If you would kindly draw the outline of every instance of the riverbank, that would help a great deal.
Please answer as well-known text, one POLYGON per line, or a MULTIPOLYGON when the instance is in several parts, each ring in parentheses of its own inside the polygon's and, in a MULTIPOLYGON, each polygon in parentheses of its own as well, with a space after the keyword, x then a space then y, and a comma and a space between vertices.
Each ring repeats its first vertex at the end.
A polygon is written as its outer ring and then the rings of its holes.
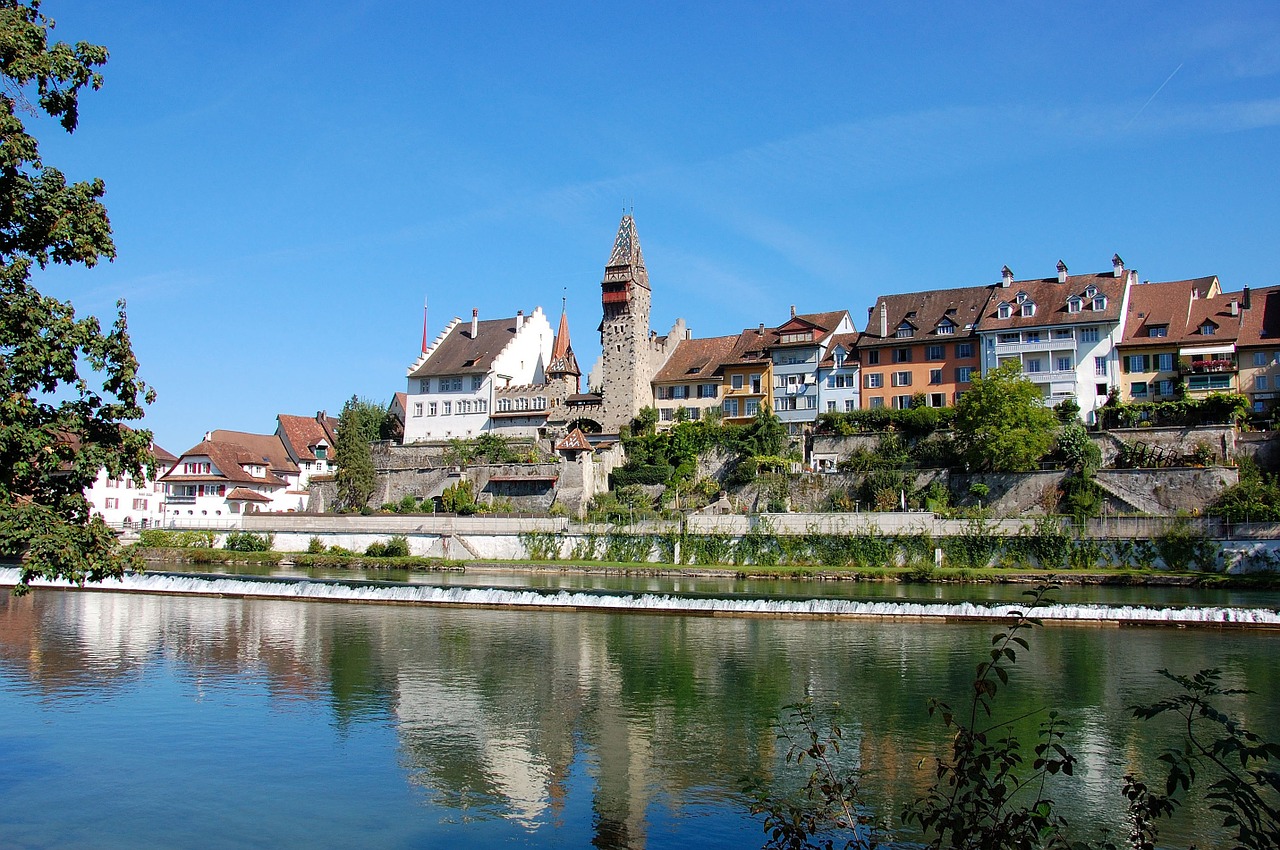
POLYGON ((935 567, 831 567, 818 565, 722 566, 596 561, 454 561, 416 556, 383 558, 273 552, 239 552, 220 549, 164 549, 139 549, 149 569, 171 569, 176 564, 207 565, 213 564, 282 566, 373 571, 442 572, 482 573, 491 570, 666 577, 760 579, 786 579, 812 581, 863 581, 911 584, 952 583, 1112 585, 1117 586, 1198 587, 1229 589, 1280 589, 1280 573, 1230 574, 1131 568, 1068 570, 993 567, 971 568, 935 567))

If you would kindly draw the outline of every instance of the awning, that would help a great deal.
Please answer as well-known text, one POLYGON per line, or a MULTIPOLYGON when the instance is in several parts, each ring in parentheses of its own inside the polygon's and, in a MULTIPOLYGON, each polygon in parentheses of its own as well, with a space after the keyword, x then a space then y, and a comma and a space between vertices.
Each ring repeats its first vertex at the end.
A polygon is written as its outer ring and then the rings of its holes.
POLYGON ((1234 342, 1232 344, 1213 346, 1207 346, 1179 349, 1179 356, 1188 357, 1225 354, 1226 355, 1234 354, 1236 350, 1234 342))

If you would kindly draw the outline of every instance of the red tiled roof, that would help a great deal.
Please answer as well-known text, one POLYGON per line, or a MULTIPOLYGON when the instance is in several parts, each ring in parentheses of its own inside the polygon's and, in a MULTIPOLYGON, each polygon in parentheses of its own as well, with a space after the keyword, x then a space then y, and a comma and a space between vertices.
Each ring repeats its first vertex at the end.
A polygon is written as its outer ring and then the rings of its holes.
POLYGON ((238 487, 231 490, 225 497, 228 501, 244 501, 267 502, 273 501, 270 497, 246 488, 238 487))
POLYGON ((674 351, 653 379, 654 383, 682 381, 703 381, 716 379, 716 370, 733 349, 739 337, 734 335, 699 339, 685 339, 678 342, 674 351))
POLYGON ((320 445, 322 441, 332 449, 336 442, 336 437, 319 418, 280 414, 277 418, 279 425, 276 438, 288 444, 294 456, 303 461, 313 461, 317 459, 313 451, 314 447, 320 445))
POLYGON ((576 428, 567 435, 554 446, 555 450, 560 451, 585 450, 589 451, 593 448, 584 433, 580 429, 576 428))
POLYGON ((246 448, 232 443, 204 441, 184 452, 171 471, 161 476, 159 480, 169 483, 217 481, 222 482, 229 481, 285 487, 285 482, 269 472, 264 477, 254 477, 244 470, 241 464, 254 465, 264 465, 262 457, 246 448), (207 457, 218 473, 202 474, 186 474, 178 473, 182 460, 191 457, 207 457))
POLYGON ((995 284, 978 323, 978 329, 984 331, 1014 329, 1094 322, 1121 321, 1121 309, 1128 272, 1119 277, 1110 272, 1095 274, 1071 275, 1061 284, 1057 277, 1033 280, 1013 281, 1008 288, 995 284), (1068 299, 1074 296, 1084 298, 1083 293, 1091 285, 1106 299, 1106 309, 1097 311, 1090 309, 1089 299, 1085 299, 1085 309, 1076 313, 1068 312, 1068 299), (1021 316, 1015 297, 1021 292, 1025 292, 1029 300, 1036 304, 1034 316, 1021 316), (1010 318, 999 319, 998 308, 1003 301, 1014 307, 1010 318))
POLYGON ((1280 344, 1280 285, 1250 290, 1249 295, 1250 307, 1244 310, 1238 345, 1244 347, 1264 345, 1274 347, 1280 344))
POLYGON ((847 353, 848 362, 857 360, 856 346, 861 335, 856 332, 833 335, 828 345, 825 357, 820 365, 826 367, 835 366, 834 354, 838 347, 842 347, 847 353))
POLYGON ((937 339, 965 339, 974 335, 976 325, 991 295, 993 286, 987 285, 880 296, 870 312, 865 332, 859 337, 858 346, 865 347, 894 344, 900 345, 937 339), (914 337, 899 340, 895 334, 904 321, 914 329, 914 337), (937 329, 945 320, 955 326, 953 334, 938 334, 937 329), (882 305, 885 309, 886 331, 883 337, 880 333, 880 313, 882 305))
POLYGON ((1188 280, 1137 284, 1130 289, 1130 304, 1121 345, 1127 348, 1153 346, 1190 345, 1226 345, 1236 341, 1249 312, 1239 307, 1242 293, 1221 293, 1216 276, 1188 280), (1215 334, 1205 336, 1200 331, 1207 321, 1216 326, 1215 334), (1163 328, 1165 335, 1152 337, 1152 328, 1163 328), (1236 315, 1231 314, 1231 304, 1237 302, 1236 315))
POLYGON ((220 430, 210 432, 213 443, 229 443, 240 447, 256 457, 259 463, 266 461, 272 471, 286 473, 298 474, 299 468, 290 457, 281 437, 276 434, 255 434, 244 432, 220 430))

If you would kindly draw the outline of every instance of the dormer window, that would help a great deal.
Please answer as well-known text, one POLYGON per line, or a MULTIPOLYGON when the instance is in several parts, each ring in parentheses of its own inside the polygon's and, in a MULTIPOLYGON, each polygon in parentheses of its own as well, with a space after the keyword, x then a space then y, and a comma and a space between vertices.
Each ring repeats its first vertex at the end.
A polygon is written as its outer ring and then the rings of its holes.
POLYGON ((1216 333, 1217 326, 1211 322, 1206 321, 1200 328, 1201 335, 1215 335, 1216 333))
POLYGON ((1092 311, 1105 311, 1107 308, 1107 301, 1106 297, 1101 295, 1094 298, 1092 302, 1092 311))
POLYGON ((780 343, 784 344, 805 342, 813 340, 813 334, 812 330, 804 330, 806 331, 784 333, 780 334, 780 343))
POLYGON ((315 456, 318 460, 322 460, 326 459, 327 447, 322 445, 315 446, 314 452, 315 456))
POLYGON ((1020 291, 1015 297, 1015 303, 1020 304, 1024 303, 1028 298, 1028 294, 1024 291, 1020 291))
POLYGON ((897 329, 895 333, 895 338, 910 338, 914 336, 914 329, 908 322, 903 322, 897 329))
POLYGON ((1167 337, 1168 331, 1168 325, 1153 325, 1148 327, 1148 338, 1160 338, 1167 337))
POLYGON ((1097 290, 1095 286, 1091 285, 1086 288, 1083 294, 1085 298, 1090 299, 1094 298, 1097 294, 1097 290))
POLYGON ((1006 302, 1001 302, 997 308, 997 317, 1000 319, 1007 319, 1011 317, 1012 312, 1012 308, 1010 304, 1006 302))
POLYGON ((955 331, 955 324, 944 318, 938 325, 935 332, 939 335, 954 335, 955 331))
POLYGON ((1020 315, 1023 317, 1030 317, 1035 315, 1036 306, 1034 302, 1027 300, 1021 304, 1020 315))
POLYGON ((1067 306, 1068 313, 1079 313, 1082 309, 1082 300, 1078 297, 1073 297, 1068 299, 1067 306))

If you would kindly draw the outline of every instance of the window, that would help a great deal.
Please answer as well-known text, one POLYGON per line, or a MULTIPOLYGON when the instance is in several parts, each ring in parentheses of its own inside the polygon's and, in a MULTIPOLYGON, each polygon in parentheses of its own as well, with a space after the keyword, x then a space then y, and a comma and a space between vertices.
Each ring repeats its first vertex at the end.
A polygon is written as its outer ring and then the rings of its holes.
POLYGON ((884 399, 881 397, 874 397, 870 399, 870 408, 883 408, 884 404, 884 399))
POLYGON ((1205 322, 1200 328, 1200 333, 1203 335, 1216 335, 1216 326, 1211 322, 1205 322))
POLYGON ((525 411, 529 410, 531 406, 530 401, 528 398, 519 397, 515 399, 515 411, 525 411))
POLYGON ((837 403, 834 401, 828 401, 826 408, 827 412, 836 412, 837 407, 837 403))
POLYGON ((470 401, 466 400, 459 400, 457 403, 457 413, 461 415, 470 413, 471 409, 470 401))
POLYGON ((799 343, 813 340, 813 333, 810 329, 804 331, 784 333, 780 334, 780 342, 784 344, 791 343, 799 343))
POLYGON ((932 385, 937 385, 942 383, 942 369, 931 369, 929 375, 929 383, 932 385))
POLYGON ((1092 311, 1105 311, 1107 308, 1107 300, 1105 296, 1098 296, 1093 299, 1092 304, 1092 311))
POLYGON ((1066 371, 1070 371, 1074 368, 1071 356, 1060 356, 1056 358, 1056 370, 1061 372, 1066 371))
POLYGON ((997 309, 997 318, 1002 319, 1007 319, 1011 317, 1012 309, 1008 303, 1001 303, 997 309))
POLYGON ((148 508, 148 499, 133 499, 133 510, 138 511, 146 511, 148 508))
POLYGON ((895 338, 910 338, 914 336, 914 328, 909 324, 904 322, 897 329, 895 333, 895 338))
POLYGON ((865 376, 865 386, 869 389, 877 389, 883 387, 883 375, 879 373, 870 373, 865 376))
MULTIPOLYGON (((497 412, 509 412, 512 408, 512 401, 508 398, 500 398, 497 403, 497 412)), ((661 398, 661 392, 662 388, 659 388, 659 398, 661 398)))
POLYGON ((1037 358, 1025 361, 1025 371, 1029 373, 1038 373, 1042 371, 1042 360, 1037 358))
POLYGON ((418 380, 419 392, 421 394, 426 394, 430 392, 430 380, 425 378, 418 380))
POLYGON ((1016 344, 1020 342, 1021 338, 1019 334, 1015 332, 1008 333, 1003 333, 999 334, 997 340, 998 344, 1016 344))
POLYGON ((115 497, 108 497, 104 499, 104 509, 118 509, 119 505, 119 499, 115 497))
POLYGON ((965 366, 956 368, 956 383, 967 383, 971 381, 971 376, 974 367, 965 366))
POLYGON ((927 347, 926 354, 926 359, 933 361, 944 359, 944 346, 940 345, 931 345, 927 347))
POLYGON ((799 400, 801 409, 812 410, 817 410, 817 400, 816 396, 802 396, 799 400))
POLYGON ((1229 389, 1231 382, 1231 374, 1210 374, 1208 375, 1196 375, 1190 376, 1187 384, 1187 388, 1194 391, 1201 390, 1212 390, 1229 389))
POLYGON ((1148 327, 1148 338, 1162 338, 1167 337, 1168 327, 1167 325, 1153 325, 1148 327))
POLYGON ((745 404, 744 412, 746 416, 751 417, 758 415, 760 402, 755 399, 748 399, 745 404))
POLYGON ((1173 380, 1160 380, 1155 383, 1154 391, 1156 395, 1167 396, 1173 395, 1173 380))
POLYGON ((437 416, 437 402, 430 402, 427 407, 429 416, 437 416))
POLYGON ((1172 371, 1174 367, 1173 356, 1172 352, 1155 355, 1156 371, 1172 371))
POLYGON ((1095 286, 1091 285, 1085 289, 1083 294, 1085 298, 1090 299, 1094 298, 1097 294, 1097 290, 1095 286))
POLYGON ((753 393, 758 394, 762 392, 762 374, 752 374, 750 377, 750 391, 753 393))
POLYGON ((1020 315, 1023 317, 1031 317, 1035 315, 1036 305, 1030 301, 1026 301, 1021 306, 1020 315))
POLYGON ((672 421, 674 417, 673 409, 664 407, 660 409, 659 413, 661 421, 668 422, 672 421))
POLYGON ((738 417, 739 404, 737 399, 729 398, 731 399, 726 399, 723 405, 723 412, 725 417, 738 417))
POLYGON ((1148 386, 1147 382, 1133 382, 1131 385, 1131 395, 1135 398, 1145 398, 1148 394, 1148 386))
POLYGON ((743 388, 744 376, 739 374, 731 375, 731 387, 735 390, 740 390, 743 388))
POLYGON ((1095 375, 1104 377, 1108 375, 1106 357, 1094 356, 1095 370, 1095 375))
POLYGON ((936 331, 937 335, 953 335, 955 331, 955 324, 945 320, 937 326, 936 331))
POLYGON ((1082 300, 1077 297, 1070 297, 1067 302, 1067 307, 1068 313, 1079 313, 1082 309, 1082 300))
POLYGON ((1073 339, 1073 331, 1068 328, 1066 329, 1054 329, 1051 334, 1053 339, 1058 340, 1068 340, 1073 339))
POLYGON ((900 348, 894 349, 893 358, 893 362, 897 363, 912 362, 912 352, 910 348, 900 348))
POLYGON ((443 415, 451 415, 452 411, 452 402, 448 401, 444 401, 442 404, 442 411, 443 415))
POLYGON ((547 398, 544 396, 536 396, 533 400, 533 409, 538 410, 545 410, 547 407, 547 398))
POLYGON ((681 385, 670 387, 670 398, 675 399, 683 399, 688 398, 688 387, 681 385))
POLYGON ((775 374, 775 388, 784 389, 787 384, 787 376, 782 374, 775 374))
POLYGON ((1080 330, 1080 342, 1093 342, 1095 343, 1099 341, 1099 329, 1096 327, 1085 327, 1080 330))
POLYGON ((796 409, 796 401, 795 397, 781 396, 774 396, 774 411, 787 411, 796 409))
POLYGON ((698 398, 708 398, 715 399, 718 393, 718 387, 714 384, 703 384, 699 386, 698 398))
POLYGON ((892 375, 892 386, 899 387, 911 386, 912 382, 912 377, 911 372, 903 371, 901 372, 894 372, 892 375))
POLYGON ((1023 341, 1029 343, 1037 343, 1042 342, 1041 331, 1037 330, 1028 331, 1023 334, 1023 341))
POLYGON ((844 408, 847 413, 856 409, 854 399, 847 399, 844 404, 845 406, 844 408))
POLYGON ((893 398, 893 407, 902 410, 910 409, 912 396, 908 395, 900 395, 893 398))
POLYGON ((423 414, 423 403, 419 402, 414 404, 414 411, 413 413, 414 417, 421 417, 423 414))
POLYGON ((868 365, 878 365, 880 362, 880 352, 877 350, 870 350, 866 352, 866 361, 868 365))
POLYGON ((957 359, 970 358, 974 356, 973 346, 972 343, 957 343, 955 349, 957 359))
POLYGON ((1145 372, 1150 370, 1150 359, 1149 355, 1129 355, 1124 358, 1126 371, 1133 372, 1145 372))
POLYGON ((929 406, 934 407, 945 407, 945 394, 939 393, 934 393, 929 395, 929 406))
POLYGON ((1266 375, 1259 375, 1255 377, 1255 390, 1269 390, 1269 377, 1266 375))
POLYGON ((1252 356, 1253 360, 1253 365, 1256 367, 1267 366, 1267 356, 1266 352, 1258 351, 1260 352, 1254 352, 1252 356))

